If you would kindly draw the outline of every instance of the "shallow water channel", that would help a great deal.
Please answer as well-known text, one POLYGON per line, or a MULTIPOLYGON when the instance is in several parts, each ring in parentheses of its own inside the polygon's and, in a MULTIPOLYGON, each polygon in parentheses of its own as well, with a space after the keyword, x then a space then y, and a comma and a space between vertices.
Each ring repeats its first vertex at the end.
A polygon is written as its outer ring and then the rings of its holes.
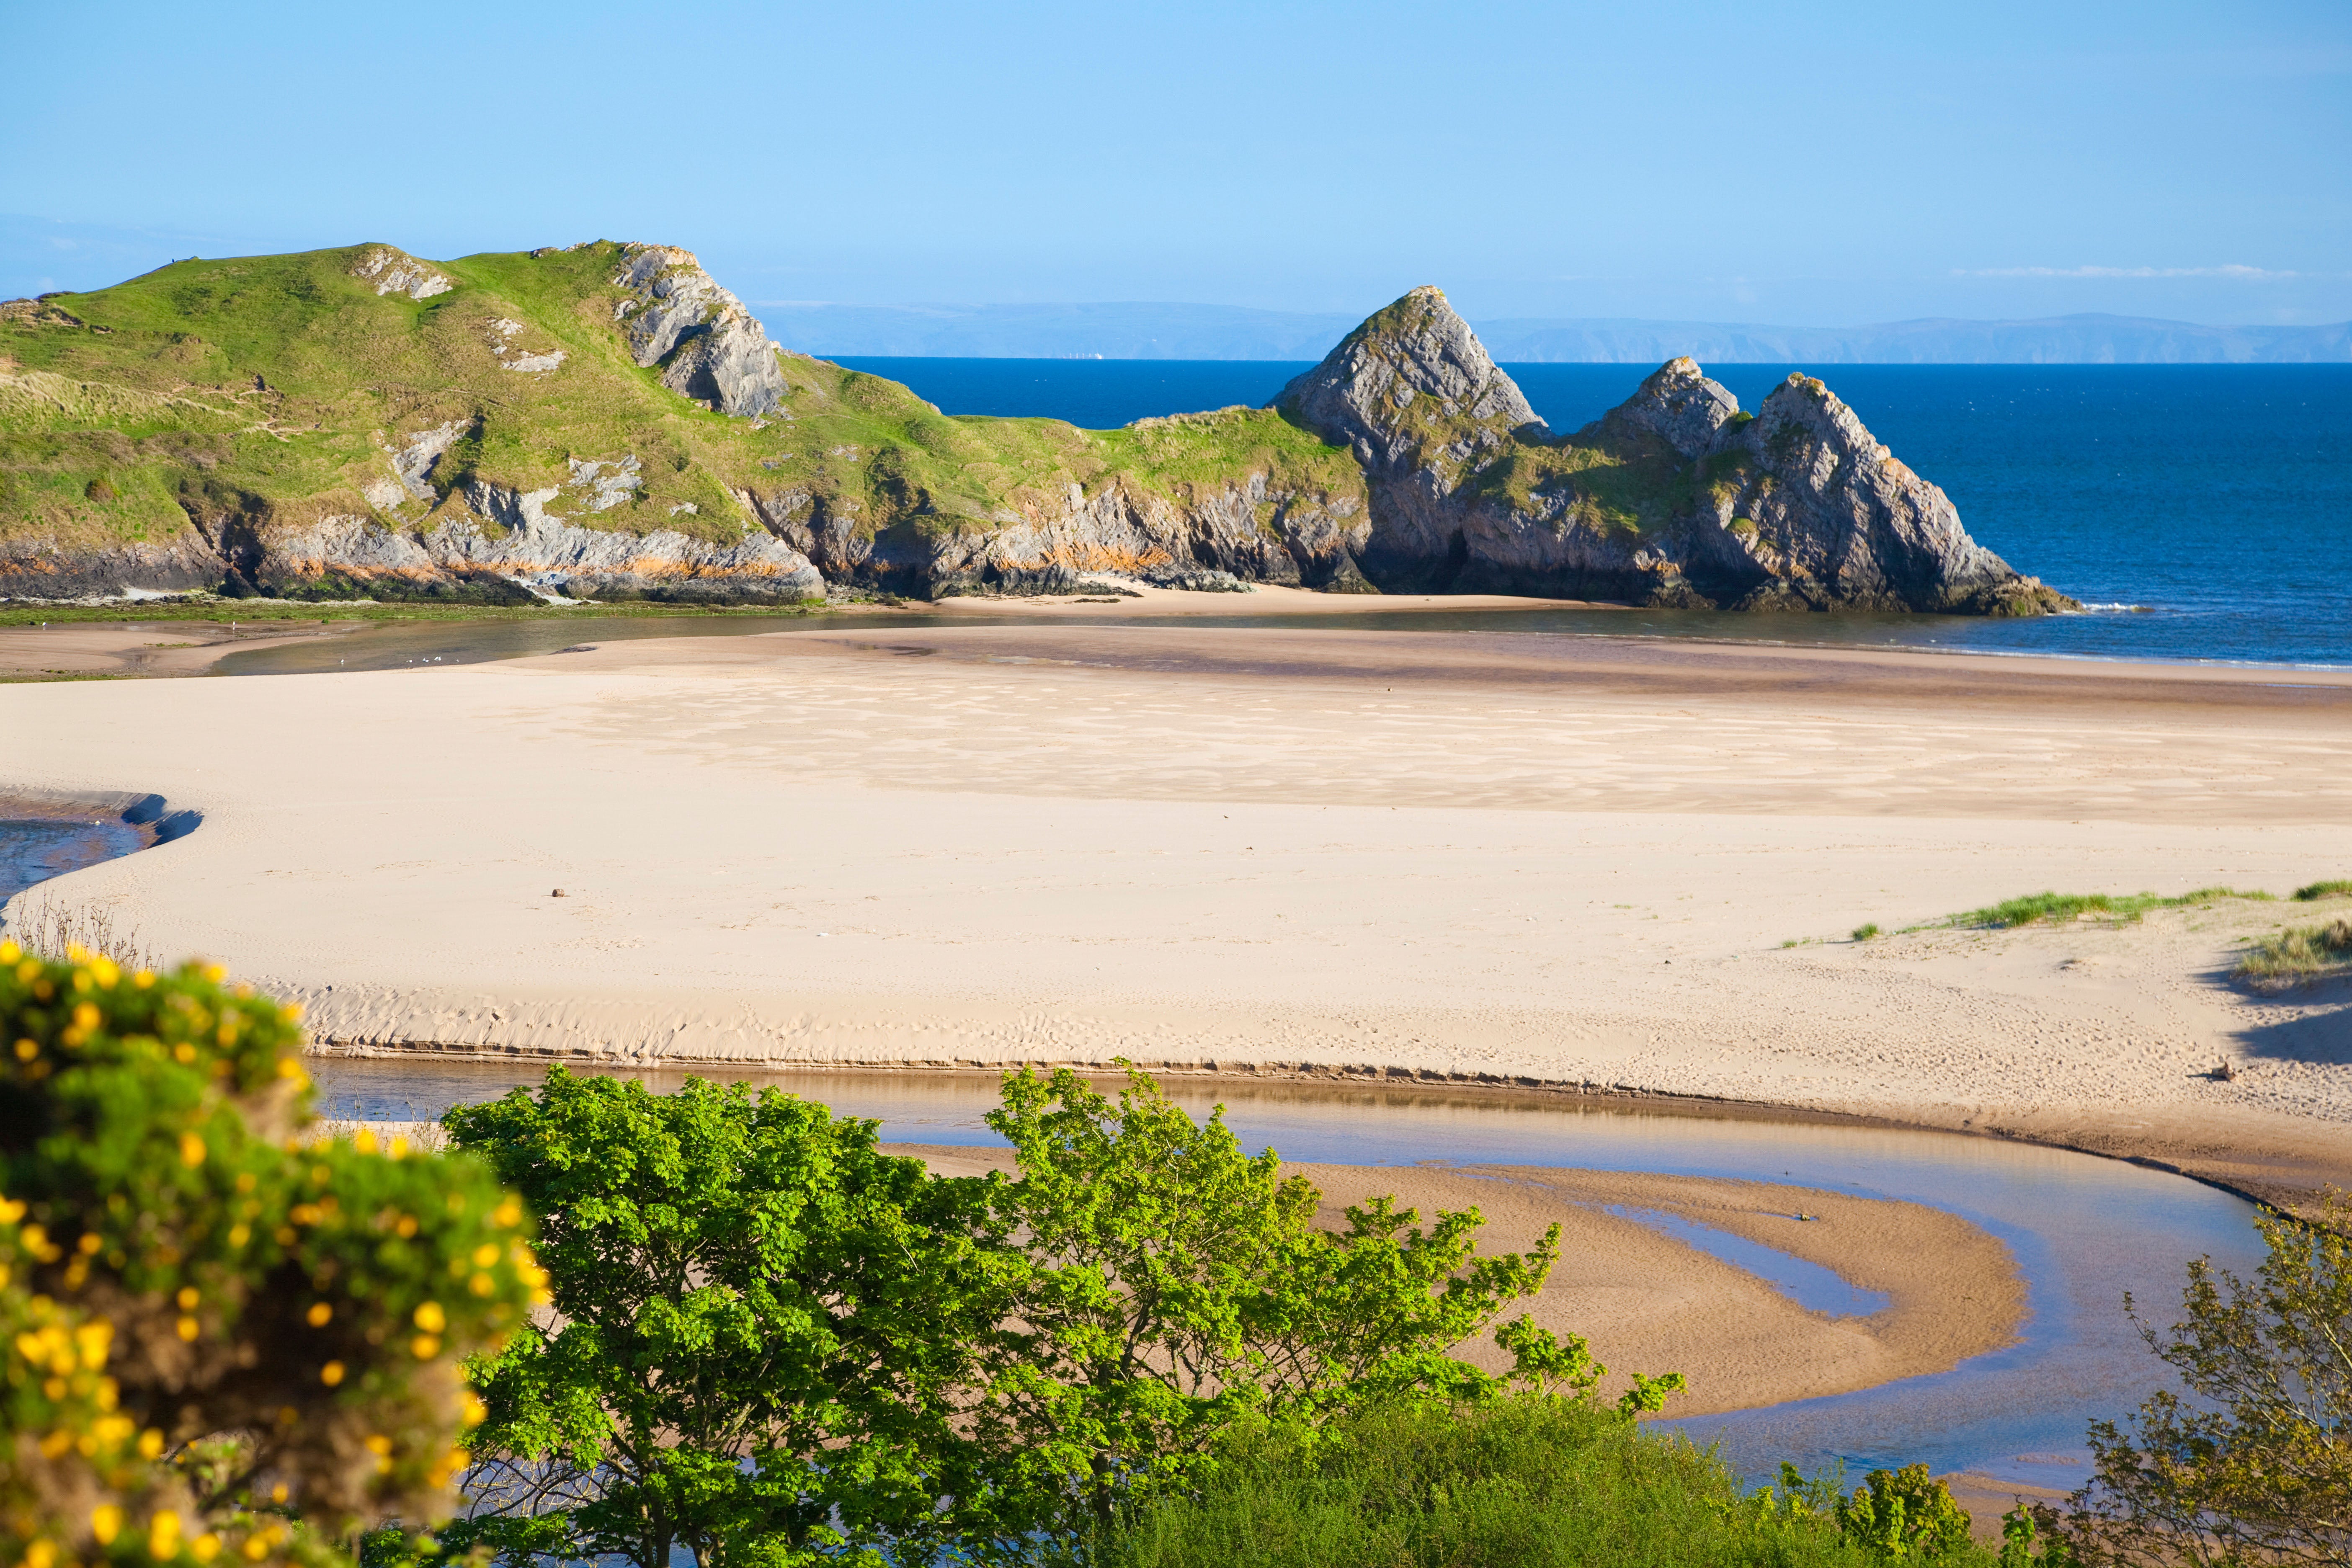
MULTIPOLYGON (((476 663, 551 654, 575 645, 652 638, 724 637, 800 630, 881 630, 902 626, 1082 625, 1139 627, 1505 633, 1729 642, 1768 646, 1853 647, 1901 646, 1979 653, 2030 653, 2083 657, 2122 657, 2094 642, 2018 645, 2012 628, 2039 623, 1935 616, 1758 614, 1596 607, 1252 613, 1239 595, 1231 609, 1181 616, 1107 613, 1079 623, 1066 616, 960 613, 951 602, 940 609, 777 616, 614 616, 583 609, 577 616, 546 619, 383 623, 331 637, 229 653, 211 671, 221 676, 330 673, 476 663)), ((2056 618, 2086 625, 2116 616, 2083 616, 2056 618)))
MULTIPOLYGON (((1633 1107, 1602 1108, 1462 1091, 1215 1082, 1171 1079, 1171 1096, 1200 1116, 1221 1100, 1244 1148, 1275 1147, 1291 1160, 1369 1164, 1512 1164, 1666 1173, 1787 1183, 1931 1205, 1972 1220, 2008 1243, 2030 1285, 2030 1315, 2017 1346, 1972 1359, 1946 1373, 1904 1380, 1867 1391, 1678 1423, 1748 1476, 1769 1479, 1786 1458, 1809 1470, 1840 1458, 1857 1469, 1926 1461, 1938 1472, 1963 1468, 2033 1485, 2072 1488, 2085 1475, 2084 1423, 2121 1416, 2163 1380, 2121 1310, 2127 1290, 2159 1325, 2174 1321, 2186 1259, 2201 1253, 2243 1273, 2260 1258, 2248 1203, 2183 1178, 2086 1155, 1958 1134, 1633 1107)), ((988 1075, 839 1070, 756 1075, 725 1071, 879 1121, 887 1142, 1001 1145, 982 1119, 996 1099, 988 1075)), ((419 1120, 538 1078, 526 1066, 323 1058, 314 1062, 325 1111, 344 1119, 419 1120)), ((1674 1222, 1671 1233, 1758 1274, 1807 1307, 1838 1316, 1875 1311, 1880 1300, 1816 1266, 1688 1222, 1674 1222)), ((638 1074, 657 1089, 673 1087, 681 1074, 638 1074)))

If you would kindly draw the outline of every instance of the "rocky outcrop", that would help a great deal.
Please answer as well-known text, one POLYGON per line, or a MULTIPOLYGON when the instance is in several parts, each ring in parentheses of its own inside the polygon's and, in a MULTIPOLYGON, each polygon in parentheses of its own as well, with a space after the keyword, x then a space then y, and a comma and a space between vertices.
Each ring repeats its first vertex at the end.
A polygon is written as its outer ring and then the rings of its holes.
POLYGON ((1819 381, 1792 374, 1753 417, 1687 358, 1662 365, 1624 405, 1575 435, 1554 439, 1435 289, 1418 289, 1377 315, 1282 393, 1276 406, 1327 440, 1349 446, 1364 465, 1371 494, 1370 535, 1360 555, 1364 574, 1381 589, 1612 599, 1677 607, 2040 614, 2074 605, 1969 540, 1948 497, 1897 461, 1819 381))
POLYGON ((96 547, 68 545, 53 537, 21 537, 0 541, 0 600, 69 601, 80 599, 137 597, 217 588, 225 579, 222 559, 203 537, 190 528, 163 543, 130 542, 96 547))
POLYGON ((736 296, 717 283, 688 251, 667 247, 634 244, 624 249, 625 263, 613 283, 630 293, 616 309, 635 363, 646 369, 660 364, 662 384, 729 416, 747 417, 773 415, 782 408, 789 389, 779 364, 776 347, 736 296))
POLYGON ((824 583, 804 556, 770 536, 753 534, 733 543, 713 542, 666 529, 639 533, 581 527, 549 510, 564 489, 519 491, 478 482, 465 489, 463 508, 447 510, 428 521, 404 526, 371 516, 333 514, 307 524, 257 526, 238 575, 257 593, 296 599, 417 598, 522 603, 538 596, 689 602, 793 602, 824 595, 824 583))
POLYGON ((1013 514, 985 520, 917 516, 876 530, 866 525, 858 503, 843 504, 805 489, 749 489, 741 497, 775 537, 804 554, 828 582, 917 597, 1067 593, 1087 574, 1110 574, 1168 585, 1228 591, 1254 583, 1363 592, 1353 557, 1367 537, 1370 516, 1360 500, 1286 489, 1256 471, 1225 484, 1171 497, 1118 481, 1090 492, 1075 484, 1034 517, 1013 514))
POLYGON ((399 293, 417 301, 453 290, 453 281, 420 261, 392 247, 372 246, 364 248, 351 268, 352 276, 372 283, 378 297, 399 293))

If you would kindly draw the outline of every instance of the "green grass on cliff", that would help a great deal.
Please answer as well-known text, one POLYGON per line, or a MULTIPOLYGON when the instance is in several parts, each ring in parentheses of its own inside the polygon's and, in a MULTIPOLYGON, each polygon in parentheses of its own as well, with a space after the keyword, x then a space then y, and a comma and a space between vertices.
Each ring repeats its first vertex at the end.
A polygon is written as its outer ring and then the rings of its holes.
POLYGON ((600 512, 562 508, 579 525, 638 531, 667 527, 726 541, 758 526, 737 491, 822 504, 868 536, 905 522, 927 530, 988 529, 1058 511, 1074 482, 1092 493, 1112 483, 1179 500, 1261 474, 1276 493, 1362 500, 1362 479, 1348 455, 1265 411, 1233 411, 1135 430, 1090 433, 1056 420, 946 417, 899 384, 800 355, 783 358, 790 416, 754 424, 702 409, 633 363, 615 319, 618 247, 604 242, 564 251, 488 254, 429 264, 456 286, 419 302, 350 275, 363 246, 277 257, 177 262, 108 289, 59 296, 0 315, 0 537, 53 538, 68 547, 181 537, 188 512, 239 510, 291 524, 339 513, 423 523, 427 502, 377 514, 362 488, 388 477, 386 446, 453 419, 478 426, 435 470, 436 507, 467 479, 530 490, 564 483, 572 459, 639 458, 644 487, 634 501, 600 512), (508 370, 492 353, 494 320, 522 323, 507 343, 527 354, 563 350, 563 365, 543 376, 508 370))

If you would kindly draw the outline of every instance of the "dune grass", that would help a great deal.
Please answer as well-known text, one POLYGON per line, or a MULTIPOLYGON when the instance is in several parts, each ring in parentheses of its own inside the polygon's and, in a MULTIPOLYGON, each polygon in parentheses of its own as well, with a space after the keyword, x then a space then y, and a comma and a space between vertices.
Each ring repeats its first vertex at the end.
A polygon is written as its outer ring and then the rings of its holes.
POLYGON ((2232 971, 2233 977, 2259 982, 2289 982, 2322 978, 2341 973, 2352 973, 2352 921, 2337 920, 2325 926, 2289 929, 2256 941, 2232 971))
POLYGON ((2315 882, 2299 889, 2291 896, 2295 901, 2309 902, 2335 897, 2352 897, 2352 879, 2339 879, 2315 882))
POLYGON ((2265 891, 2209 887, 2173 897, 2146 892, 2132 895, 2064 894, 2050 891, 2011 899, 1910 930, 1929 929, 1934 926, 2000 930, 2038 923, 2065 923, 2090 918, 2112 924, 2136 923, 2152 910, 2209 904, 2223 898, 2272 902, 2275 896, 2265 891))

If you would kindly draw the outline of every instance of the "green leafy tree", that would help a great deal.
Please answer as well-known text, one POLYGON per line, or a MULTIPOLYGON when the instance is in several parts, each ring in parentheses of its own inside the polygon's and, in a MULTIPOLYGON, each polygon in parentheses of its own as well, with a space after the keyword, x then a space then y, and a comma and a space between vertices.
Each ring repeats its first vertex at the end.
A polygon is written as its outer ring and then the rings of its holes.
POLYGON ((841 1552, 925 1554, 945 1532, 992 1530, 988 1490, 972 1471, 973 1447, 952 1424, 953 1395, 995 1333, 1020 1265, 992 1213, 992 1181, 933 1179, 919 1162, 878 1153, 874 1122, 834 1118, 823 1105, 693 1079, 673 1095, 555 1068, 539 1089, 448 1112, 444 1121, 459 1147, 479 1152, 538 1214, 555 1313, 477 1364, 489 1415, 476 1436, 475 1517, 446 1539, 485 1541, 513 1557, 616 1555, 646 1568, 667 1568, 675 1547, 712 1566, 842 1560, 841 1552))
POLYGON ((0 942, 0 1388, 9 1436, 0 1453, 0 1559, 26 1568, 347 1562, 338 1543, 386 1517, 427 1522, 449 1512, 449 1482, 467 1460, 459 1437, 477 1405, 460 1376, 460 1357, 496 1345, 525 1317, 542 1277, 528 1247, 526 1215, 478 1163, 316 1133, 296 1014, 192 963, 161 975, 75 950, 58 963, 0 942))
MULTIPOLYGON (((1349 1210, 1344 1231, 1318 1228, 1318 1193, 1303 1177, 1285 1177, 1273 1151, 1245 1156, 1219 1111, 1199 1125, 1145 1074, 1133 1070, 1115 1104, 1074 1072, 1008 1075, 992 1125, 1017 1152, 1020 1177, 999 1194, 1031 1258, 1012 1336, 974 1426, 994 1442, 1009 1484, 1065 1510, 1059 1529, 1100 1532, 1123 1503, 1192 1475, 1216 1436, 1243 1417, 1318 1419, 1351 1407, 1415 1399, 1450 1405, 1490 1400, 1505 1384, 1448 1353, 1488 1327, 1509 1302, 1539 1290, 1558 1253, 1557 1226, 1526 1254, 1476 1255, 1477 1211, 1442 1214, 1427 1227, 1384 1198, 1349 1210)), ((1603 1373, 1580 1342, 1562 1342, 1522 1319, 1497 1335, 1527 1380, 1583 1393, 1603 1373)), ((1662 1397, 1665 1380, 1645 1385, 1644 1399, 1662 1397)))
POLYGON ((1929 1561, 1970 1552, 1970 1516, 1958 1507, 1944 1482, 1931 1479, 1927 1464, 1915 1464, 1893 1471, 1871 1470, 1856 1491, 1836 1503, 1835 1515, 1842 1536, 1879 1562, 1929 1561))
POLYGON ((2200 1258, 2189 1264, 2181 1320, 2164 1332, 2141 1325, 2148 1346, 2178 1373, 2188 1395, 2162 1390, 2143 1402, 2127 1432, 2110 1421, 2092 1424, 2093 1477, 2065 1515, 2042 1514, 2088 1564, 2352 1564, 2352 1199, 2331 1191, 2313 1223, 2270 1212, 2255 1217, 2266 1251, 2254 1279, 2244 1280, 2200 1258))

